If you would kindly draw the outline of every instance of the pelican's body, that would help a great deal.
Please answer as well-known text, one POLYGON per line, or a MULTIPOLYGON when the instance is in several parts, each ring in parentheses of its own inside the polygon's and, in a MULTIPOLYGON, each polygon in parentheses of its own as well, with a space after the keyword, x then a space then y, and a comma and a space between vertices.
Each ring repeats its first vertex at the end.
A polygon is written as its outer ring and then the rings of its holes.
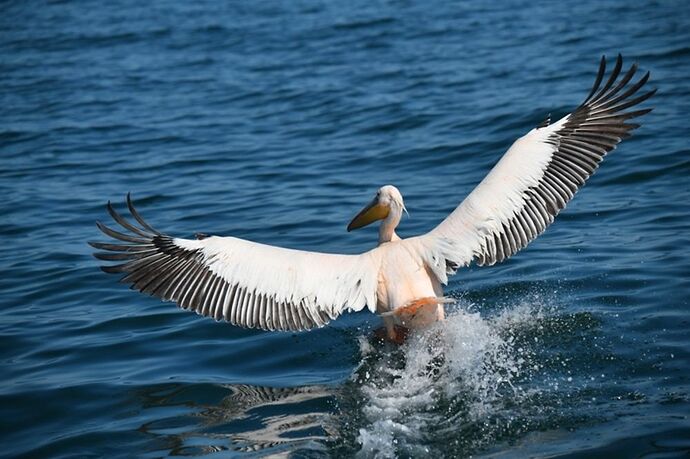
POLYGON ((426 301, 416 304, 419 300, 426 300, 434 298, 441 300, 443 293, 441 282, 430 268, 424 255, 428 252, 428 248, 420 238, 401 239, 395 232, 405 208, 402 196, 398 189, 390 184, 379 189, 375 197, 353 220, 348 227, 348 231, 364 226, 380 218, 378 247, 370 253, 377 267, 376 312, 383 317, 388 339, 397 340, 396 325, 408 328, 421 328, 444 318, 443 301, 426 301), (408 313, 401 309, 407 307, 408 313))
MULTIPOLYGON (((381 264, 377 289, 377 295, 378 301, 377 312, 381 314, 394 311, 399 308, 410 305, 414 302, 421 299, 434 298, 442 299, 443 289, 441 283, 419 255, 410 249, 418 241, 411 240, 407 241, 387 243, 379 247, 381 251, 381 264)), ((431 309, 430 314, 426 314, 422 321, 422 317, 416 317, 417 321, 409 319, 403 325, 414 326, 414 324, 425 325, 432 321, 443 319, 442 301, 431 309)))
POLYGON ((586 100, 572 113, 552 124, 548 120, 516 141, 486 177, 448 217, 428 233, 403 240, 394 233, 406 209, 399 190, 390 185, 380 188, 373 200, 350 222, 349 231, 380 220, 378 247, 358 255, 325 254, 275 247, 231 237, 198 236, 196 240, 173 238, 155 230, 140 217, 128 196, 127 205, 138 226, 124 219, 108 204, 110 214, 129 234, 119 232, 97 223, 104 233, 126 244, 91 243, 94 247, 108 251, 95 254, 100 259, 125 261, 120 265, 102 267, 106 272, 127 273, 123 280, 142 292, 175 302, 183 308, 240 326, 273 330, 301 330, 322 326, 346 310, 357 311, 366 308, 383 316, 387 338, 400 342, 400 328, 421 328, 444 318, 442 287, 458 268, 471 264, 490 265, 504 260, 524 247, 546 228, 596 169, 606 153, 611 150, 637 126, 628 121, 651 110, 626 110, 650 97, 655 91, 635 96, 650 74, 633 84, 628 85, 636 71, 635 65, 618 81, 623 61, 620 55, 608 80, 599 90, 606 69, 603 59, 593 88, 586 100))

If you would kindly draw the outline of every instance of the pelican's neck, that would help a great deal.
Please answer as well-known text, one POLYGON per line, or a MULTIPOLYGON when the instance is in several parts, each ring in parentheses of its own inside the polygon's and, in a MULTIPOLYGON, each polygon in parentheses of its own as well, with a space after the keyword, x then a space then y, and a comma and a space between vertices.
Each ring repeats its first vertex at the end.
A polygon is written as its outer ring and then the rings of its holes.
POLYGON ((393 204, 390 208, 389 214, 382 222, 379 229, 379 244, 387 242, 400 240, 400 237, 395 232, 396 229, 401 219, 402 213, 402 208, 397 205, 393 204))

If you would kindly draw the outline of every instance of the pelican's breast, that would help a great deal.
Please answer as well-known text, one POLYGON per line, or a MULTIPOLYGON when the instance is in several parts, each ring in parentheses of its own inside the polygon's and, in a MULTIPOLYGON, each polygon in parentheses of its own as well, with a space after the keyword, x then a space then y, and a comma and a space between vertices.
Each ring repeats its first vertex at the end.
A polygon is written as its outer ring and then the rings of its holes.
POLYGON ((403 306, 417 299, 438 296, 442 296, 442 286, 436 277, 426 265, 423 259, 416 250, 412 250, 405 240, 383 243, 379 248, 382 252, 381 265, 378 278, 377 293, 378 300, 377 309, 379 313, 390 311, 403 306))

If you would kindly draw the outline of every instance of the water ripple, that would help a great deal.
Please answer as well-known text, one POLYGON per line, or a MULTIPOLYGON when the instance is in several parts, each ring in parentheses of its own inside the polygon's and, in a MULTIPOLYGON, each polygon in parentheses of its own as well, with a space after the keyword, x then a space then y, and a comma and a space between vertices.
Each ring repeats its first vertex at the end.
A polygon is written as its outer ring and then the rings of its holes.
POLYGON ((1 364, 5 383, 0 391, 0 436, 6 455, 20 457, 205 455, 322 457, 491 456, 607 456, 678 457, 689 452, 688 324, 690 201, 687 126, 690 16, 683 2, 579 2, 576 14, 558 5, 512 0, 502 4, 260 2, 147 3, 119 0, 95 7, 82 2, 10 2, 0 16, 0 143, 2 150, 0 217, 1 364), (631 138, 616 150, 547 232, 516 257, 497 267, 464 269, 451 282, 448 292, 461 300, 445 325, 394 350, 369 339, 378 321, 366 312, 344 316, 328 327, 308 333, 265 333, 220 325, 131 292, 100 272, 85 242, 99 237, 94 221, 105 217, 103 205, 109 199, 120 207, 128 190, 153 225, 182 237, 201 230, 296 248, 353 253, 372 248, 376 228, 346 234, 344 226, 378 186, 391 182, 402 190, 410 213, 399 230, 407 237, 432 229, 477 184, 512 141, 550 114, 555 118, 573 109, 588 89, 599 55, 620 53, 652 73, 655 109, 631 138))

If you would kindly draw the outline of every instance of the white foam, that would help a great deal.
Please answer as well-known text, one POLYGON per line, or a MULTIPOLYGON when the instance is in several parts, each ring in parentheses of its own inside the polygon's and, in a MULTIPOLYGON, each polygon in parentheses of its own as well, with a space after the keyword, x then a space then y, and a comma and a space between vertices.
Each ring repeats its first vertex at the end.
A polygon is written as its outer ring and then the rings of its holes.
POLYGON ((514 404, 529 393, 517 382, 532 370, 531 350, 515 345, 512 330, 532 322, 543 314, 541 306, 529 302, 503 311, 492 318, 485 318, 476 312, 470 312, 471 306, 466 304, 448 315, 447 320, 422 333, 412 335, 400 349, 375 349, 365 340, 360 341, 363 362, 356 374, 366 401, 362 411, 366 421, 356 437, 361 446, 360 455, 368 457, 414 456, 427 453, 423 436, 445 429, 457 429, 459 424, 487 419, 507 402, 514 404))

